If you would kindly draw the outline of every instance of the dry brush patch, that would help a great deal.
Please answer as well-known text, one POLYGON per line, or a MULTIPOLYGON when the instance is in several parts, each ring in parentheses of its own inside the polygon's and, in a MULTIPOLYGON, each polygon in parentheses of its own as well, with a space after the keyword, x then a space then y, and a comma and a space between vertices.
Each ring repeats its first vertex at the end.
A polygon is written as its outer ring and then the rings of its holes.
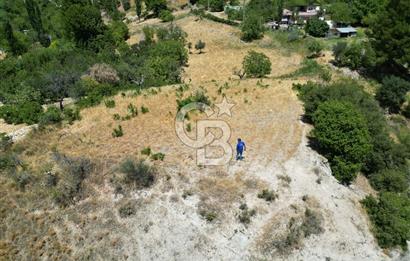
POLYGON ((324 232, 324 219, 320 210, 316 208, 312 208, 308 206, 298 206, 294 205, 282 210, 281 208, 280 213, 275 213, 268 223, 262 228, 262 233, 256 241, 256 247, 265 258, 267 256, 273 258, 277 256, 287 257, 293 250, 302 248, 304 240, 310 236, 320 234, 324 232))
POLYGON ((246 178, 244 173, 241 172, 231 176, 222 171, 218 171, 213 174, 201 178, 197 183, 197 192, 199 195, 200 201, 198 205, 199 213, 207 219, 208 219, 207 215, 216 215, 211 219, 218 218, 218 220, 223 220, 230 213, 232 209, 236 209, 247 193, 253 193, 262 187, 267 185, 263 182, 255 177, 250 178, 246 178))

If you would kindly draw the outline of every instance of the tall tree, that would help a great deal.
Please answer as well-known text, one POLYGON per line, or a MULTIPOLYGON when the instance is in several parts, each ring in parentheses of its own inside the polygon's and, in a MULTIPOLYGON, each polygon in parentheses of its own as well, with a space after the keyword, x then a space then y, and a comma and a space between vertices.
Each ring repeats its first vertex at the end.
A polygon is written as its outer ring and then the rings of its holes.
POLYGON ((4 27, 4 29, 5 37, 8 43, 11 53, 13 53, 15 55, 19 55, 25 52, 26 51, 24 46, 16 37, 13 32, 13 30, 11 25, 9 21, 6 21, 4 27))
POLYGON ((102 20, 100 11, 97 7, 90 5, 84 5, 74 4, 69 7, 65 12, 64 19, 65 28, 68 35, 73 38, 80 45, 87 46, 99 35, 103 34, 106 28, 102 20))
POLYGON ((36 31, 38 39, 43 46, 48 47, 50 43, 49 39, 48 38, 45 34, 41 16, 41 12, 39 7, 37 3, 33 0, 25 0, 25 5, 28 15, 30 23, 34 30, 36 31))
POLYGON ((409 66, 410 62, 410 0, 389 0, 386 7, 379 12, 371 19, 369 27, 369 35, 376 53, 382 62, 395 63, 404 66, 409 66))
POLYGON ((137 0, 135 1, 136 7, 136 13, 138 17, 139 21, 140 20, 142 11, 142 0, 137 0))

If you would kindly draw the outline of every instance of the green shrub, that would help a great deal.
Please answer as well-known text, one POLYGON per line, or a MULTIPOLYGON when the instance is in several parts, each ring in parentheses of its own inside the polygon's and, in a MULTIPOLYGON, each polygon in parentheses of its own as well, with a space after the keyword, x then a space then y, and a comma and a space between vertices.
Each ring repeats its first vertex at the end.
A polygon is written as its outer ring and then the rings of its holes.
POLYGON ((205 42, 204 42, 200 40, 194 45, 196 46, 194 46, 196 50, 198 50, 201 55, 203 49, 204 49, 206 45, 205 42))
POLYGON ((356 177, 361 168, 361 164, 357 163, 353 163, 350 161, 344 159, 343 157, 335 156, 332 160, 330 164, 332 172, 336 179, 340 181, 343 184, 349 185, 356 177))
POLYGON ((52 106, 48 108, 44 114, 42 114, 39 120, 40 125, 46 125, 59 123, 63 120, 63 116, 61 110, 54 106, 52 106))
POLYGON ((160 18, 162 22, 169 22, 174 20, 175 18, 171 11, 167 10, 161 10, 160 15, 159 13, 159 18, 160 18))
POLYGON ((120 170, 125 176, 125 181, 138 187, 149 187, 155 182, 156 168, 152 167, 143 161, 142 160, 136 161, 132 159, 125 159, 120 165, 120 170))
POLYGON ((200 213, 200 214, 207 222, 211 222, 215 220, 217 217, 218 216, 216 212, 212 211, 205 210, 201 210, 200 213))
POLYGON ((269 189, 265 189, 257 195, 258 197, 259 198, 264 199, 269 202, 273 201, 278 198, 278 195, 273 191, 267 190, 269 189))
POLYGON ((209 2, 210 11, 215 12, 219 12, 223 11, 225 2, 224 0, 207 0, 209 1, 208 4, 209 2))
POLYGON ((269 59, 265 54, 256 52, 254 51, 249 51, 247 55, 245 57, 243 61, 243 67, 246 74, 250 77, 259 77, 257 78, 263 77, 271 73, 271 63, 269 59))
POLYGON ((124 135, 123 130, 121 125, 118 125, 118 127, 113 129, 112 135, 114 138, 121 137, 124 135))
POLYGON ((63 116, 64 120, 68 121, 69 124, 71 124, 75 121, 77 120, 81 120, 80 112, 78 108, 69 108, 65 107, 63 111, 63 116))
POLYGON ((144 148, 142 151, 141 149, 141 154, 143 155, 150 156, 151 154, 151 148, 149 147, 144 148))
POLYGON ((138 114, 138 110, 136 106, 130 103, 127 107, 128 115, 130 115, 130 117, 136 117, 138 114))
POLYGON ((116 104, 114 100, 110 99, 109 100, 105 100, 104 103, 107 108, 114 108, 116 104))
POLYGON ((245 41, 250 41, 262 38, 265 30, 263 23, 263 19, 261 16, 256 13, 252 12, 250 12, 245 16, 245 20, 242 22, 241 26, 242 36, 241 34, 241 39, 245 41))
POLYGON ((136 214, 136 211, 135 202, 131 201, 129 201, 124 203, 119 207, 118 211, 121 218, 125 218, 136 214))
POLYGON ((117 121, 120 120, 121 120, 121 116, 117 113, 116 113, 113 115, 113 119, 117 121))
POLYGON ((228 17, 229 20, 237 20, 242 21, 243 19, 243 12, 242 8, 241 10, 236 10, 232 8, 227 8, 226 13, 228 17))
POLYGON ((376 56, 374 51, 368 42, 356 42, 349 44, 343 42, 334 46, 333 51, 335 58, 336 64, 340 66, 348 67, 353 70, 371 68, 376 64, 376 56))
POLYGON ((380 192, 378 200, 372 196, 368 196, 361 202, 367 210, 373 225, 373 230, 380 246, 384 248, 390 248, 398 245, 407 250, 407 241, 410 240, 410 198, 405 194, 398 194, 390 192, 380 192))
POLYGON ((131 8, 130 0, 121 0, 124 10, 127 11, 131 8))
POLYGON ((234 21, 221 18, 216 16, 209 13, 204 13, 203 10, 192 10, 192 13, 195 15, 197 15, 204 18, 217 22, 233 26, 237 26, 240 24, 234 21))
MULTIPOLYGON (((313 131, 314 138, 318 141, 320 147, 323 152, 328 158, 332 159, 336 156, 343 158, 346 162, 359 163, 364 161, 372 148, 370 137, 365 119, 361 113, 357 110, 352 103, 337 101, 328 101, 319 105, 313 116, 313 122, 315 127, 313 131)), ((342 166, 342 170, 346 167, 342 164, 336 163, 342 166)))
POLYGON ((406 93, 410 90, 410 82, 400 78, 393 76, 388 76, 383 79, 382 85, 376 93, 376 97, 382 107, 388 108, 390 112, 395 113, 399 113, 401 106, 404 102, 406 93))
POLYGON ((159 153, 152 154, 151 157, 152 160, 159 160, 163 161, 165 157, 165 154, 159 152, 159 153))
POLYGON ((0 152, 4 152, 10 149, 13 143, 12 138, 5 133, 0 133, 0 152))
POLYGON ((318 57, 320 56, 323 49, 323 45, 318 41, 314 39, 313 39, 309 41, 307 45, 307 50, 308 48, 309 53, 308 57, 312 57, 313 58, 318 57))
POLYGON ((20 104, 10 105, 6 104, 0 108, 0 118, 4 119, 6 123, 11 124, 19 124, 24 123, 29 124, 34 124, 38 122, 43 112, 43 108, 39 103, 35 102, 25 102, 20 104))
POLYGON ((382 191, 399 192, 403 192, 409 189, 409 174, 406 174, 403 170, 387 169, 380 172, 370 175, 370 181, 371 185, 376 189, 382 191))
POLYGON ((205 92, 199 90, 197 91, 196 91, 194 95, 191 94, 190 96, 184 99, 180 100, 178 98, 177 102, 177 106, 178 110, 179 110, 186 105, 187 105, 194 102, 209 105, 211 104, 211 102, 209 98, 205 93, 205 92))
POLYGON ((318 63, 314 60, 310 59, 304 59, 302 62, 301 67, 294 72, 284 76, 282 78, 295 77, 314 76, 318 75, 320 76, 325 70, 323 66, 318 63))
POLYGON ((308 20, 305 27, 305 31, 310 35, 316 37, 325 37, 328 31, 329 31, 329 27, 326 22, 321 20, 317 18, 313 18, 308 20))
POLYGON ((165 0, 151 0, 146 2, 145 1, 147 10, 152 11, 154 14, 157 18, 162 10, 167 10, 167 1, 165 0))
POLYGON ((147 107, 143 106, 141 106, 141 112, 144 114, 149 112, 149 109, 147 107))
POLYGON ((410 119, 410 101, 405 107, 402 112, 403 114, 406 118, 410 119))
POLYGON ((249 224, 251 221, 251 217, 255 216, 256 214, 256 210, 254 209, 248 209, 247 205, 246 204, 242 204, 240 207, 241 211, 242 210, 240 214, 238 216, 239 221, 244 224, 249 224))
POLYGON ((113 37, 116 44, 116 46, 119 46, 120 45, 129 38, 129 32, 128 27, 124 22, 120 21, 112 21, 109 27, 110 32, 113 37))

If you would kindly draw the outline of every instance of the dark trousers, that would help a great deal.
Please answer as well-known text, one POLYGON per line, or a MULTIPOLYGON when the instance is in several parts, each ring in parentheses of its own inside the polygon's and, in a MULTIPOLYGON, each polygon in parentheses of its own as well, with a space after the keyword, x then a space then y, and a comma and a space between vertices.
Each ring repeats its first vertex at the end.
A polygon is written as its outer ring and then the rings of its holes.
POLYGON ((236 160, 242 160, 243 159, 243 155, 241 154, 243 154, 243 150, 237 150, 236 160))

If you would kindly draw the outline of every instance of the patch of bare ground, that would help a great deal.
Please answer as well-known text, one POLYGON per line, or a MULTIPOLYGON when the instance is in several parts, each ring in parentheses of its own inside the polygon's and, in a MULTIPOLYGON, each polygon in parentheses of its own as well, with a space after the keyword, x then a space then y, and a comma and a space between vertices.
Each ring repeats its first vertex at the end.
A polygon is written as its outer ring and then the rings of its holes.
MULTIPOLYGON (((52 250, 29 252, 32 232, 24 226, 14 234, 12 229, 1 235, 0 253, 12 253, 6 257, 22 259, 39 255, 43 251, 46 259, 55 259, 178 260, 311 260, 388 260, 377 246, 359 203, 364 194, 339 184, 332 175, 325 159, 309 148, 306 136, 311 128, 300 120, 304 110, 292 89, 295 80, 256 79, 232 80, 232 68, 240 66, 244 55, 251 49, 266 53, 272 62, 273 76, 289 73, 297 68, 301 57, 297 55, 283 57, 278 50, 260 47, 260 42, 244 43, 239 41, 239 29, 204 20, 197 22, 193 16, 176 21, 188 34, 188 40, 194 43, 200 39, 207 43, 205 54, 191 54, 185 74, 186 83, 191 79, 188 90, 178 91, 179 85, 148 89, 137 95, 131 92, 113 97, 116 107, 107 109, 103 104, 81 111, 82 120, 61 128, 52 128, 46 131, 34 133, 18 145, 23 151, 22 159, 30 169, 40 169, 49 163, 54 150, 72 157, 91 159, 98 167, 81 183, 81 194, 73 205, 61 209, 50 203, 49 191, 44 188, 40 198, 49 208, 44 209, 36 205, 17 215, 17 222, 6 210, 0 212, 11 225, 26 224, 24 216, 36 213, 43 218, 50 214, 52 218, 44 223, 54 236, 51 243, 41 241, 42 247, 57 244, 52 250), (221 116, 231 127, 230 145, 234 146, 239 136, 247 143, 244 161, 231 160, 227 165, 217 167, 196 165, 196 151, 182 144, 176 135, 174 123, 177 110, 177 100, 193 93, 201 88, 214 104, 220 102, 224 96, 234 105, 231 117, 221 116), (146 159, 159 170, 153 186, 136 190, 120 182, 119 163, 128 157, 146 159), (150 159, 140 152, 149 146, 154 153, 160 152, 165 155, 163 161, 150 159), (127 120, 119 120, 114 115, 126 116, 130 104, 138 108, 139 114, 127 120), (115 138, 112 133, 121 124, 124 136, 115 138), (148 108, 150 112, 142 113, 141 106, 148 108), (19 235, 20 241, 13 240, 19 235)), ((14 199, 21 193, 18 189, 2 185, 8 192, 2 192, 1 202, 10 210, 16 205, 14 199)), ((195 120, 204 116, 196 112, 186 121, 193 126, 190 135, 195 136, 195 120)), ((131 24, 132 30, 139 31, 142 25, 131 24)))

